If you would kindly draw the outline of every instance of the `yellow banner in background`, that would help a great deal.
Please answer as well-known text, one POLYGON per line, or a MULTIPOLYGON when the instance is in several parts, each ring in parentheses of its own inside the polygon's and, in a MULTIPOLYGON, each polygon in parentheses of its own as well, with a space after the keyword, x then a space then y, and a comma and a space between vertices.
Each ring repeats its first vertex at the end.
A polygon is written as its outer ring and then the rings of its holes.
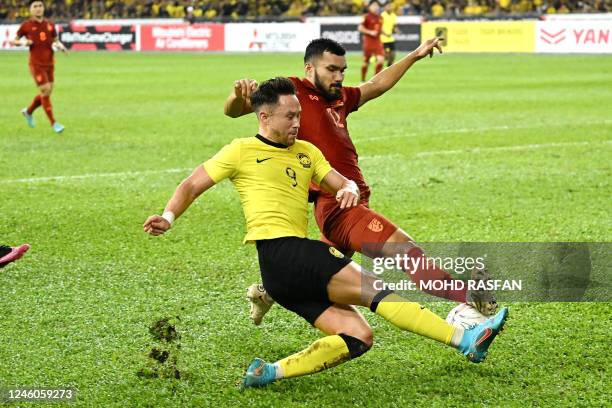
POLYGON ((441 35, 444 39, 443 51, 451 52, 504 52, 533 53, 535 49, 535 21, 496 21, 478 22, 466 21, 462 22, 454 21, 436 21, 423 23, 421 27, 422 40, 441 35))

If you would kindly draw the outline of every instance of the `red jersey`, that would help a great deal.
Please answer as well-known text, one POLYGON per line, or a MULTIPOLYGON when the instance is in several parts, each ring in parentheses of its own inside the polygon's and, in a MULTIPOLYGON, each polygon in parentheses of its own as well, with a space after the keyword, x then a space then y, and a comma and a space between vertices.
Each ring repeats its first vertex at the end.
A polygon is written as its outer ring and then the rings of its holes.
MULTIPOLYGON (((346 119, 348 115, 358 109, 361 92, 359 88, 353 87, 342 87, 342 98, 328 102, 309 80, 290 77, 297 90, 297 94, 302 110, 298 138, 310 142, 320 149, 335 170, 347 178, 355 181, 360 190, 362 200, 367 203, 370 194, 370 190, 364 179, 358 164, 358 155, 349 135, 346 119)), ((321 191, 317 188, 312 189, 316 191, 321 191)))
POLYGON ((376 32, 375 37, 364 33, 364 43, 363 41, 364 48, 375 46, 381 43, 380 36, 382 25, 382 18, 380 15, 372 13, 367 13, 364 17, 362 24, 367 30, 371 30, 376 32))
POLYGON ((30 49, 30 59, 29 61, 31 65, 54 65, 52 44, 57 36, 57 33, 54 24, 47 20, 44 20, 40 22, 31 19, 23 23, 22 23, 17 32, 18 37, 25 37, 33 42, 29 47, 30 49))

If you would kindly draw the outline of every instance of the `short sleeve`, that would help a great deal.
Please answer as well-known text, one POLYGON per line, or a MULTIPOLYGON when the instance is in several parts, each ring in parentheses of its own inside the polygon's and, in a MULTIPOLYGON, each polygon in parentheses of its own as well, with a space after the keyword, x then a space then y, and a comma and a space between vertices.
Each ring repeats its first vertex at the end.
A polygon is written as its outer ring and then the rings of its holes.
POLYGON ((323 178, 333 169, 322 153, 318 148, 313 145, 312 146, 313 166, 313 170, 312 181, 317 184, 320 184, 323 178))
POLYGON ((359 103, 361 95, 361 90, 357 87, 343 87, 345 95, 345 99, 344 103, 346 108, 346 115, 352 112, 357 111, 359 107, 359 103))
POLYGON ((240 160, 240 149, 241 145, 239 140, 237 139, 225 146, 216 154, 210 159, 203 164, 204 168, 208 174, 215 183, 218 183, 226 178, 231 178, 236 174, 240 160))
POLYGON ((23 37, 27 35, 25 27, 26 27, 26 23, 25 22, 21 24, 16 34, 17 37, 19 38, 23 37))

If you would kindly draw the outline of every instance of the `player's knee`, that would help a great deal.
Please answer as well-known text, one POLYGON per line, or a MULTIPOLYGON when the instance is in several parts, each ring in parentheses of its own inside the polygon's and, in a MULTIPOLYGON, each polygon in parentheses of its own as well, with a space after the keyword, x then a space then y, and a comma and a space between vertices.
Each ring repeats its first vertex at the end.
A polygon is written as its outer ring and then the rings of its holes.
POLYGON ((40 91, 43 96, 50 96, 51 92, 51 87, 47 85, 43 85, 40 87, 40 91))
POLYGON ((363 338, 364 336, 356 337, 342 333, 338 335, 345 341, 345 342, 349 351, 351 359, 357 358, 365 353, 372 347, 373 343, 373 337, 370 329, 370 335, 363 338))

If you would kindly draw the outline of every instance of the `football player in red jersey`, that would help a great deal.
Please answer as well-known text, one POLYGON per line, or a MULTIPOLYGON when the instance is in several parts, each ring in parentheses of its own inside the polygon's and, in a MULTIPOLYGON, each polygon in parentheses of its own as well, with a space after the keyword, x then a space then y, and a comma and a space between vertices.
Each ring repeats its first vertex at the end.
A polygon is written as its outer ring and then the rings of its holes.
MULTIPOLYGON (((360 189, 360 205, 340 212, 334 198, 314 187, 311 194, 315 204, 315 217, 322 236, 321 240, 339 249, 347 255, 357 251, 371 258, 384 257, 394 257, 399 251, 411 258, 424 258, 423 252, 409 235, 382 215, 369 208, 370 190, 359 167, 357 153, 348 132, 347 116, 369 101, 380 96, 393 87, 414 63, 427 56, 432 57, 435 49, 442 53, 438 37, 426 41, 415 50, 359 87, 343 87, 344 73, 347 67, 344 48, 332 39, 320 38, 312 41, 306 49, 304 58, 305 78, 290 78, 297 88, 297 94, 302 110, 298 138, 311 142, 321 150, 328 161, 344 176, 355 181, 360 189)), ((469 293, 464 289, 447 288, 443 289, 426 291, 436 296, 459 302, 468 302, 485 315, 492 315, 498 307, 491 293, 469 293)), ((233 91, 225 102, 224 113, 232 118, 253 112, 249 100, 250 95, 257 87, 257 83, 249 78, 235 81, 233 91)), ((454 279, 446 272, 424 261, 421 267, 406 272, 414 282, 443 281, 450 284, 454 279)), ((257 325, 272 303, 261 285, 252 285, 247 295, 252 302, 251 316, 257 325)), ((486 270, 475 271, 475 279, 487 279, 486 270)))
POLYGON ((32 114, 41 104, 54 130, 57 134, 64 130, 64 126, 57 122, 54 117, 50 97, 53 89, 54 75, 54 47, 66 53, 66 48, 59 40, 53 23, 44 18, 45 6, 42 0, 29 0, 29 7, 31 18, 23 23, 19 28, 15 39, 10 43, 14 46, 29 46, 30 51, 29 64, 30 71, 40 92, 33 100, 29 106, 21 111, 30 127, 34 127, 34 120, 32 114))
POLYGON ((369 3, 368 12, 364 17, 362 22, 358 27, 358 31, 363 34, 363 50, 364 58, 361 69, 361 81, 365 82, 367 72, 372 55, 376 57, 375 74, 378 74, 382 69, 384 61, 384 49, 380 37, 382 26, 382 18, 380 14, 380 5, 377 0, 373 0, 369 3))

